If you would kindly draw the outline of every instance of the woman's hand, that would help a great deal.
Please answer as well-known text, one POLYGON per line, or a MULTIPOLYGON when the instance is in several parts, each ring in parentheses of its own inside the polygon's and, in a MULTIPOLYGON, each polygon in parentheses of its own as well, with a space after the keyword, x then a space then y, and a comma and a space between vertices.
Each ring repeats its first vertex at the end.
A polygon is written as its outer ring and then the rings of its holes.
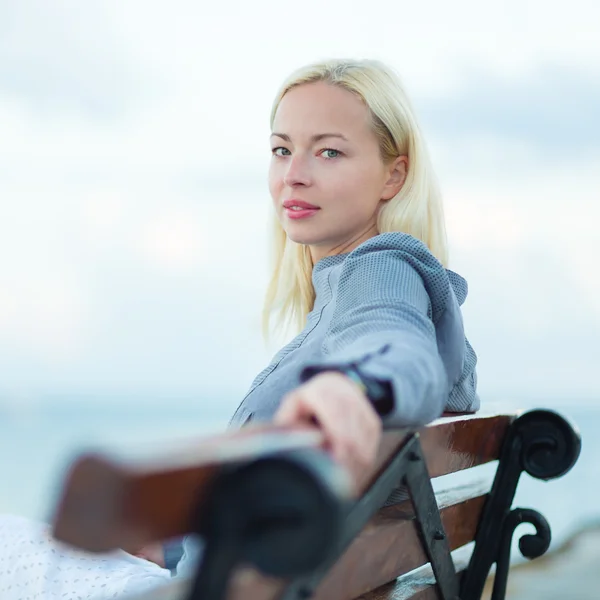
POLYGON ((156 542, 143 547, 137 551, 131 552, 131 554, 157 564, 158 565, 163 568, 165 568, 165 556, 163 544, 156 542))
POLYGON ((364 471, 372 467, 376 457, 381 437, 382 427, 381 419, 359 386, 348 377, 341 373, 332 371, 320 373, 285 395, 279 408, 274 417, 274 424, 285 425, 315 422, 323 432, 326 442, 326 449, 330 451, 335 459, 349 470, 355 483, 364 475, 364 471))

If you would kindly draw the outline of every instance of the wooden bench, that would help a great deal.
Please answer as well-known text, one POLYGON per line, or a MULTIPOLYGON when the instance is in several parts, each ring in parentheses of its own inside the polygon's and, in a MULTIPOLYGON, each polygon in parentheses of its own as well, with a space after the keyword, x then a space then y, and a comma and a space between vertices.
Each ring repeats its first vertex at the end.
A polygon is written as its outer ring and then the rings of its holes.
POLYGON ((406 598, 456 600, 479 600, 492 565, 496 564, 493 600, 504 599, 513 533, 519 523, 533 523, 537 532, 520 538, 520 551, 531 559, 544 553, 550 544, 550 529, 544 518, 533 509, 510 509, 522 471, 542 480, 563 476, 576 462, 582 442, 572 424, 553 411, 537 410, 524 413, 463 415, 442 418, 418 431, 385 430, 375 468, 354 483, 318 448, 322 440, 319 431, 255 426, 217 436, 154 460, 128 461, 94 455, 81 456, 68 474, 53 522, 56 538, 88 550, 101 552, 116 548, 138 548, 147 543, 195 532, 206 540, 205 555, 194 580, 174 579, 167 585, 143 597, 148 600, 285 600, 313 598, 317 600, 402 600, 406 598), (431 480, 491 462, 498 461, 492 485, 450 483, 434 493, 431 480), (385 506, 386 500, 401 481, 406 487, 409 499, 385 506))

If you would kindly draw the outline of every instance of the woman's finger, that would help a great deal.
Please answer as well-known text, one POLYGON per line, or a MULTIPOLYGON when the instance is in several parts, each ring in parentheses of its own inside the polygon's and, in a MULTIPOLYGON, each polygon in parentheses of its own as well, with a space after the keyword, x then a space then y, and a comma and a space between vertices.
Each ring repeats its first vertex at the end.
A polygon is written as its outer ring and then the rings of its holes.
POLYGON ((273 418, 273 423, 280 425, 289 425, 304 420, 309 421, 311 416, 311 408, 304 403, 302 395, 299 391, 294 390, 283 397, 282 401, 273 418))
POLYGON ((290 424, 315 420, 323 433, 325 441, 324 445, 336 461, 342 464, 356 476, 360 475, 363 470, 369 468, 375 460, 381 433, 381 421, 369 401, 354 383, 340 373, 323 373, 297 388, 284 397, 280 407, 274 417, 274 422, 278 424, 290 424))
POLYGON ((306 409, 314 414, 323 432, 328 445, 335 459, 355 471, 362 469, 369 468, 375 459, 380 440, 380 427, 376 426, 380 418, 369 406, 366 399, 360 396, 352 396, 337 394, 326 399, 313 397, 304 399, 304 405, 309 407, 306 409))

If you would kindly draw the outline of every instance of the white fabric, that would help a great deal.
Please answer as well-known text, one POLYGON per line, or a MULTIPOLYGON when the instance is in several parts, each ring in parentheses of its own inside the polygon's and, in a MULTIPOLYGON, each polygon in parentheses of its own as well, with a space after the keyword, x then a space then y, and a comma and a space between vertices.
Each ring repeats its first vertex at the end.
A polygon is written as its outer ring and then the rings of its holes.
POLYGON ((105 600, 125 597, 131 593, 139 593, 163 584, 171 578, 170 571, 146 560, 131 555, 121 550, 105 554, 93 554, 77 550, 53 539, 48 525, 12 515, 0 515, 0 600, 105 600))

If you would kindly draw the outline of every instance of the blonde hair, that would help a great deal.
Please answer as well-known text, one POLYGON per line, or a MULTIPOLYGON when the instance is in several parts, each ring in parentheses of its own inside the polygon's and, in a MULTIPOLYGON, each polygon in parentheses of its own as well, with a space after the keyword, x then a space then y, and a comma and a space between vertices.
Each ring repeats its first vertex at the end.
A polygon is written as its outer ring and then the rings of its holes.
MULTIPOLYGON (((403 155, 408 156, 408 172, 403 186, 398 194, 381 207, 377 222, 378 233, 398 231, 409 234, 425 243, 442 264, 447 265, 447 243, 441 194, 426 146, 412 108, 398 75, 380 61, 335 59, 308 65, 293 72, 282 85, 274 101, 271 114, 271 128, 282 97, 292 89, 303 84, 323 81, 347 90, 361 98, 369 110, 374 132, 378 139, 382 158, 386 164, 403 155)), ((273 212, 273 235, 272 239, 273 269, 265 297, 262 318, 263 335, 268 341, 271 330, 271 318, 276 314, 276 326, 285 328, 293 324, 298 332, 303 328, 308 314, 314 307, 315 294, 312 282, 312 260, 308 246, 291 241, 273 212)))

